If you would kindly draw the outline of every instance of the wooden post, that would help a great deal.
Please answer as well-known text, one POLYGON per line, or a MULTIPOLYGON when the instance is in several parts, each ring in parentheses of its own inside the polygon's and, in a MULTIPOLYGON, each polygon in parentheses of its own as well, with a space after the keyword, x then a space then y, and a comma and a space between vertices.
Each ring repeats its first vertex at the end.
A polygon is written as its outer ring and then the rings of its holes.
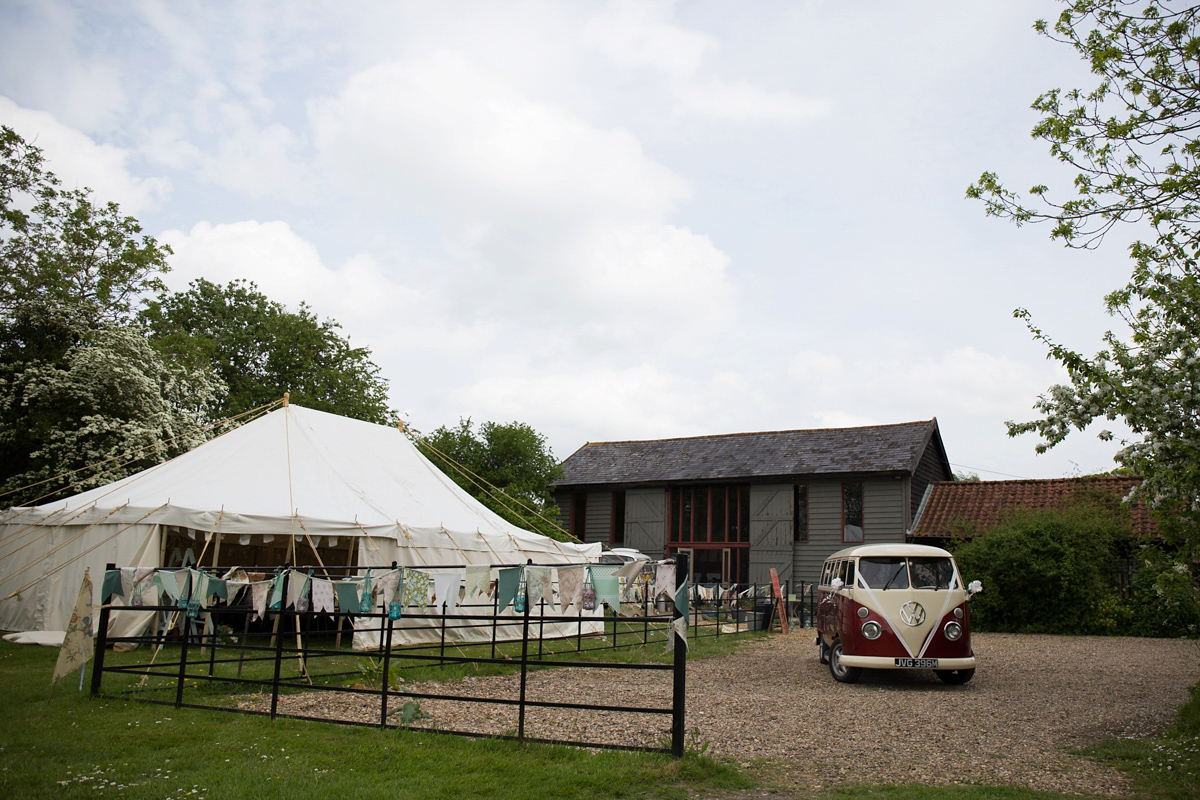
MULTIPOLYGON (((90 689, 90 697, 96 697, 100 691, 104 659, 107 642, 107 632, 110 610, 110 604, 105 602, 105 598, 101 597, 101 606, 95 634, 95 647, 93 659, 93 672, 90 689)), ((116 563, 108 563, 105 570, 116 569, 116 563)), ((103 579, 100 584, 103 586, 103 579)))
MULTIPOLYGON (((685 726, 686 670, 687 641, 672 629, 668 635, 675 637, 673 653, 672 747, 672 755, 680 759, 684 753, 685 726)), ((685 553, 677 553, 675 557, 676 561, 676 590, 687 581, 689 570, 689 555, 685 553)), ((672 620, 683 616, 673 604, 672 620)))

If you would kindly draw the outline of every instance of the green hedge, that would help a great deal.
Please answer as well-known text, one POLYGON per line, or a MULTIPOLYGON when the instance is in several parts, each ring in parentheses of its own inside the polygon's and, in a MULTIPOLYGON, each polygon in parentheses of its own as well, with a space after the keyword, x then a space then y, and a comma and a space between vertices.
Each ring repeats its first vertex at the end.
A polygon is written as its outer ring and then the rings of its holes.
POLYGON ((1127 511, 1111 503, 1083 503, 1063 509, 1022 512, 956 549, 955 555, 966 581, 980 579, 985 590, 972 600, 972 626, 979 631, 1068 634, 1110 634, 1175 637, 1200 635, 1200 609, 1193 572, 1154 545, 1140 546, 1130 534, 1127 511), (1125 597, 1112 585, 1116 561, 1132 556, 1135 570, 1129 597, 1125 597))

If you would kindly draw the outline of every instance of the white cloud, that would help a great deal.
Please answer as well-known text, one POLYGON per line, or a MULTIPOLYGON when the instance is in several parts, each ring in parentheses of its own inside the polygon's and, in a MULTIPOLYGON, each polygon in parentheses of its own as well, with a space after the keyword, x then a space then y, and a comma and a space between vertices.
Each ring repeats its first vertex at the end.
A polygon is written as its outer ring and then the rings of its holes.
MULTIPOLYGON (((436 358, 451 354, 458 359, 465 353, 477 353, 495 340, 495 331, 484 325, 458 320, 447 314, 438 294, 400 282, 370 254, 358 253, 336 267, 326 266, 317 248, 282 221, 260 222, 251 220, 225 224, 198 223, 188 231, 167 230, 158 238, 172 247, 171 270, 165 278, 170 289, 182 292, 193 279, 203 278, 220 285, 239 279, 251 280, 264 295, 293 309, 306 302, 319 316, 336 320, 356 344, 370 343, 378 364, 422 352, 436 358)), ((398 370, 391 369, 387 375, 393 378, 398 370)))
POLYGON ((729 259, 707 238, 666 221, 687 190, 684 180, 645 156, 636 138, 621 129, 601 129, 553 105, 536 101, 459 53, 444 51, 420 62, 377 65, 354 76, 338 96, 309 103, 316 145, 330 178, 376 215, 422 212, 434 215, 443 230, 446 250, 464 266, 454 290, 475 314, 505 313, 551 326, 566 324, 622 341, 661 329, 721 328, 732 318, 731 291, 724 272, 729 259))
POLYGON ((679 113, 695 113, 738 122, 764 120, 801 120, 827 116, 834 108, 829 100, 804 98, 789 92, 769 90, 744 81, 733 82, 710 80, 687 82, 677 88, 678 99, 676 108, 679 113))
POLYGON ((93 133, 111 130, 119 124, 119 115, 128 110, 129 104, 118 59, 111 54, 99 53, 91 46, 94 35, 82 18, 88 12, 78 5, 43 1, 19 2, 11 0, 0 6, 0 75, 6 78, 5 94, 27 106, 34 105, 53 114, 67 125, 93 133))
POLYGON ((712 424, 710 413, 717 400, 699 381, 665 371, 649 363, 623 368, 592 366, 549 375, 511 372, 493 374, 450 392, 445 405, 459 415, 498 420, 535 419, 554 445, 561 458, 583 442, 576 438, 582 431, 590 440, 667 437, 712 432, 701 424, 702 419, 712 424))
POLYGON ((618 67, 629 70, 647 67, 661 72, 677 80, 686 81, 696 74, 707 52, 716 48, 717 42, 713 37, 701 31, 681 27, 670 21, 672 4, 660 2, 620 2, 611 4, 606 10, 588 20, 585 30, 595 47, 618 67))
POLYGON ((624 70, 649 70, 662 74, 675 99, 675 113, 701 115, 734 121, 802 120, 828 115, 832 106, 828 100, 805 98, 788 91, 772 90, 744 80, 732 81, 702 77, 705 58, 718 48, 718 42, 709 34, 679 26, 672 18, 675 3, 619 2, 587 21, 586 31, 593 45, 616 66, 624 70))
POLYGON ((129 168, 131 151, 108 144, 98 144, 90 137, 58 121, 50 113, 22 108, 8 98, 0 96, 0 122, 12 128, 27 141, 42 149, 47 169, 55 173, 66 188, 92 187, 97 198, 106 201, 112 200, 120 204, 124 213, 134 215, 158 206, 169 195, 170 183, 166 178, 136 178, 129 168))

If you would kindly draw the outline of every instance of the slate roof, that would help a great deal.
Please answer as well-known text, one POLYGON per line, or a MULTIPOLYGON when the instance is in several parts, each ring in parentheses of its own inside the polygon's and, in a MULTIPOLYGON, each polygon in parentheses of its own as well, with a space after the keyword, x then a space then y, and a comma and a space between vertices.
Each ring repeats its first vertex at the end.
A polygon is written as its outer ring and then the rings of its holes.
POLYGON ((564 475, 557 486, 680 482, 702 480, 731 480, 810 475, 867 473, 913 473, 930 439, 937 441, 939 459, 945 457, 935 420, 876 426, 728 434, 685 438, 587 443, 563 462, 564 475))
MULTIPOLYGON (((1117 499, 1124 497, 1140 482, 1140 478, 1129 476, 1098 476, 1082 478, 969 482, 931 482, 914 528, 909 533, 909 539, 936 538, 965 538, 985 532, 1020 510, 1059 508, 1086 497, 1089 492, 1099 491, 1117 499)), ((1150 509, 1138 500, 1130 505, 1131 528, 1135 535, 1153 535, 1156 528, 1150 509)))

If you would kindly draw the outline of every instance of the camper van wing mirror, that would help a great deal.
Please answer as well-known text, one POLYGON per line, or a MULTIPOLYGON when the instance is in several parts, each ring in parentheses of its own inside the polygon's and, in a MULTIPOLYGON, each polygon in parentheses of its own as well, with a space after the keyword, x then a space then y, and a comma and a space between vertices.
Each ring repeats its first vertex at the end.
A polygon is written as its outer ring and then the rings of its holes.
POLYGON ((968 598, 972 597, 976 594, 982 591, 982 585, 980 580, 973 580, 968 586, 967 593, 968 591, 968 598))

